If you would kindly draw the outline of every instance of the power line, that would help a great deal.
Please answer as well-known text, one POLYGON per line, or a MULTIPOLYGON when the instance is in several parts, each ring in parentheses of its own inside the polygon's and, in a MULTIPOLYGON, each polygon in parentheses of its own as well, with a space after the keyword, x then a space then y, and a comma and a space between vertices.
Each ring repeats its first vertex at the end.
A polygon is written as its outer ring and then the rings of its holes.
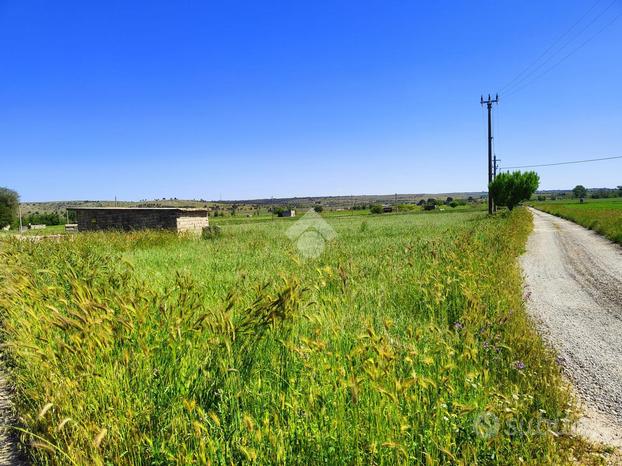
POLYGON ((544 164, 531 165, 517 166, 501 167, 500 170, 516 169, 525 168, 531 168, 552 166, 583 163, 590 162, 610 160, 617 159, 621 159, 622 156, 614 156, 610 157, 607 157, 591 159, 572 161, 561 162, 544 164))
POLYGON ((589 37, 583 42, 572 50, 551 66, 543 71, 543 72, 537 75, 532 79, 528 81, 521 86, 513 88, 508 94, 504 95, 504 98, 507 98, 519 92, 524 89, 537 80, 547 74, 571 56, 573 55, 586 45, 592 40, 600 34, 622 16, 622 12, 612 18, 612 20, 607 23, 600 29, 595 33, 589 37))
MULTIPOLYGON (((504 86, 498 90, 502 92, 513 86, 516 81, 520 81, 523 76, 535 65, 542 59, 563 39, 569 34, 593 11, 596 6, 602 2, 602 0, 597 0, 574 24, 563 33, 533 61, 504 86)), ((575 35, 573 40, 579 35, 575 35)), ((610 5, 605 9, 609 9, 610 5)), ((543 62, 546 63, 547 59, 543 62)))

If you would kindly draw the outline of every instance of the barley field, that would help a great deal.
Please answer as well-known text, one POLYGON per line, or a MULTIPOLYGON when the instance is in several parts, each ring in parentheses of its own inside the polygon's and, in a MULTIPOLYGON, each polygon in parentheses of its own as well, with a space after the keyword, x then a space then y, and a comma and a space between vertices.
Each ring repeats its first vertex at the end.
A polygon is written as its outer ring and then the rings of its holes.
POLYGON ((572 453, 559 435, 571 422, 570 402, 551 354, 543 346, 524 313, 518 258, 532 225, 527 210, 519 209, 492 219, 479 212, 395 215, 327 219, 337 235, 317 259, 304 259, 285 233, 294 220, 224 225, 220 236, 200 240, 159 232, 78 234, 59 241, 21 241, 10 239, 0 242, 0 303, 5 369, 15 385, 15 402, 20 421, 19 432, 35 464, 356 464, 564 464, 572 453))
POLYGON ((622 198, 615 198, 613 199, 586 199, 584 203, 579 203, 579 200, 565 201, 554 201, 533 203, 534 207, 557 216, 570 220, 594 231, 618 243, 622 244, 622 198))

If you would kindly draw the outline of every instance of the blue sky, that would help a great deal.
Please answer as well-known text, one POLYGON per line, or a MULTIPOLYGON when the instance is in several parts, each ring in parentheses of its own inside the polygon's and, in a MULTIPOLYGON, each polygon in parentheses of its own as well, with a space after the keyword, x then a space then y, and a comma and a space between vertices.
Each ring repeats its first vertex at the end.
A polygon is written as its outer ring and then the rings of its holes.
MULTIPOLYGON (((496 152, 506 166, 622 155, 622 18, 600 30, 622 11, 622 1, 434 1, 360 1, 93 2, 0 1, 0 184, 20 191, 23 200, 183 198, 230 199, 295 196, 466 191, 484 190, 486 183, 485 127, 479 94, 500 90, 587 12, 591 12, 565 39, 577 38, 554 57, 561 58, 595 33, 595 37, 548 73, 506 98, 496 107, 496 152)), ((538 169, 545 189, 622 184, 622 159, 605 162, 538 169)), ((557 62, 552 58, 542 70, 557 62)))

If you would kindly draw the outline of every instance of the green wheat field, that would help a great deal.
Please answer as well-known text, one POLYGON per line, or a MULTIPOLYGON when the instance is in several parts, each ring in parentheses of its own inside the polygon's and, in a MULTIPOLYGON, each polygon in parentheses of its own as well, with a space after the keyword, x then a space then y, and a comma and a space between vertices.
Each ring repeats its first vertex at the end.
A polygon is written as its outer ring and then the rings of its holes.
POLYGON ((531 228, 531 218, 525 208, 491 218, 480 212, 363 216, 327 218, 336 235, 318 259, 304 259, 285 233, 294 221, 282 220, 223 225, 221 236, 198 240, 165 232, 85 233, 47 241, 6 239, 0 243, 0 305, 6 371, 15 385, 15 402, 20 424, 17 431, 37 464, 302 464, 392 465, 397 464, 562 464, 572 455, 563 431, 572 421, 571 401, 552 356, 544 347, 524 312, 521 277, 517 262, 531 228))

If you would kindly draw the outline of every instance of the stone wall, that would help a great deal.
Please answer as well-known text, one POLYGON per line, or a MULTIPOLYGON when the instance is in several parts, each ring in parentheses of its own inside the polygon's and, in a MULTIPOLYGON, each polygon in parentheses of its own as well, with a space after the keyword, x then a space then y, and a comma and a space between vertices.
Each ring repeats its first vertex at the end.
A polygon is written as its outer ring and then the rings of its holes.
POLYGON ((202 217, 194 217, 185 216, 177 218, 177 231, 182 232, 188 232, 196 234, 201 234, 203 228, 209 226, 208 220, 208 216, 202 217))
POLYGON ((75 211, 79 231, 119 230, 124 231, 147 229, 163 229, 184 232, 200 233, 203 227, 208 225, 208 214, 206 209, 151 208, 69 208, 75 211))

